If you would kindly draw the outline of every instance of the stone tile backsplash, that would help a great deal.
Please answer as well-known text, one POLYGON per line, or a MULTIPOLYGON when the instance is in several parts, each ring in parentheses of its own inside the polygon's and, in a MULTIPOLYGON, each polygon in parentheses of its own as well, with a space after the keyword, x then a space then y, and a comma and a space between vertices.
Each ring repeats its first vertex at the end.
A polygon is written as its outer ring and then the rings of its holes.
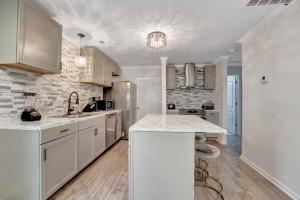
POLYGON ((196 71, 195 75, 196 77, 195 88, 186 89, 182 89, 179 87, 184 85, 184 67, 180 66, 176 66, 176 79, 177 89, 173 90, 167 90, 167 102, 169 103, 173 103, 176 105, 176 109, 187 108, 196 108, 200 109, 203 103, 213 100, 212 91, 208 90, 204 90, 204 67, 201 65, 196 65, 196 71))
POLYGON ((62 51, 62 72, 59 74, 43 75, 5 67, 0 65, 0 117, 13 117, 19 116, 23 109, 25 104, 23 92, 32 92, 37 93, 36 98, 36 108, 43 114, 49 116, 64 114, 67 112, 68 99, 69 95, 72 91, 77 91, 80 99, 80 108, 84 107, 90 100, 94 96, 103 96, 103 90, 101 87, 80 83, 80 75, 79 68, 74 63, 75 58, 79 53, 79 48, 66 40, 63 40, 62 51))

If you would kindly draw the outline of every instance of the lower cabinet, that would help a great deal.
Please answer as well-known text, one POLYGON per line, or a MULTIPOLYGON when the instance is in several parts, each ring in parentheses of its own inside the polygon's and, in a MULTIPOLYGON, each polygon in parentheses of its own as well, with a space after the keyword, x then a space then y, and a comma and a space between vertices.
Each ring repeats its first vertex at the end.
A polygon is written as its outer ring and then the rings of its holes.
POLYGON ((105 118, 104 116, 102 117, 96 118, 95 122, 96 126, 94 133, 93 146, 93 150, 94 158, 98 157, 99 155, 105 151, 105 118))
MULTIPOLYGON (((41 144, 39 148, 40 160, 40 180, 41 186, 40 191, 40 200, 45 200, 48 198, 72 178, 80 171, 84 169, 88 165, 96 158, 104 152, 106 148, 105 141, 105 116, 101 116, 99 117, 82 121, 77 124, 69 124, 62 127, 56 127, 45 130, 42 131, 42 142, 46 142, 48 143, 41 144)), ((117 137, 121 138, 121 130, 117 137)), ((121 118, 118 116, 119 122, 121 122, 121 118)), ((121 116, 121 112, 117 114, 121 116)))
POLYGON ((117 124, 116 135, 116 139, 119 140, 122 136, 122 112, 118 112, 117 115, 117 124))
POLYGON ((55 192, 75 175, 76 175, 78 171, 77 166, 77 154, 78 150, 77 146, 78 142, 78 137, 77 133, 74 133, 64 137, 42 145, 40 147, 41 172, 41 199, 44 200, 51 196, 55 192))
POLYGON ((78 157, 78 166, 80 172, 84 167, 85 167, 91 162, 92 162, 94 158, 93 153, 93 143, 94 139, 95 127, 92 127, 87 129, 79 131, 78 142, 79 146, 78 157))

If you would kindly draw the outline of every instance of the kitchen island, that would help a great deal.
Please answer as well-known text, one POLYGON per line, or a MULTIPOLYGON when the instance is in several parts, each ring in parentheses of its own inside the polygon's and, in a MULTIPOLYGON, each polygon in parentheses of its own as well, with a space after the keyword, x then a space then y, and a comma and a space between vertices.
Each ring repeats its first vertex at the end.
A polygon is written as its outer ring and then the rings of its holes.
POLYGON ((130 127, 129 144, 129 199, 132 200, 168 200, 194 200, 194 157, 195 133, 214 134, 218 133, 222 136, 219 142, 226 145, 226 130, 202 119, 196 116, 186 115, 148 115, 130 127))

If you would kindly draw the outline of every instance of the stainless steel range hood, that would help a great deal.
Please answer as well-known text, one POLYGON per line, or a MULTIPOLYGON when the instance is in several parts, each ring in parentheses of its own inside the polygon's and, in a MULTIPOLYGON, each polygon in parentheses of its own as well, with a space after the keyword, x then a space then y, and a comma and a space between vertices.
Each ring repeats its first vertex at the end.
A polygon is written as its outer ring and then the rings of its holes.
POLYGON ((193 63, 187 63, 184 65, 185 69, 184 68, 185 73, 184 86, 180 88, 194 88, 195 86, 195 64, 193 63))

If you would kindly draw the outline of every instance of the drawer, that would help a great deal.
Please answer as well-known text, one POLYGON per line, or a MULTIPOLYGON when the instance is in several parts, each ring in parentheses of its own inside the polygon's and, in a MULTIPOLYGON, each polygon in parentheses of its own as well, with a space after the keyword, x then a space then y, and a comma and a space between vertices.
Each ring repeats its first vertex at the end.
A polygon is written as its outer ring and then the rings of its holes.
POLYGON ((82 121, 79 122, 79 131, 83 130, 96 126, 96 119, 98 118, 93 118, 95 119, 89 119, 82 121))
POLYGON ((71 123, 73 124, 68 124, 55 127, 47 129, 41 131, 41 139, 40 143, 43 144, 68 135, 73 133, 77 133, 78 131, 78 124, 76 123, 71 123))

